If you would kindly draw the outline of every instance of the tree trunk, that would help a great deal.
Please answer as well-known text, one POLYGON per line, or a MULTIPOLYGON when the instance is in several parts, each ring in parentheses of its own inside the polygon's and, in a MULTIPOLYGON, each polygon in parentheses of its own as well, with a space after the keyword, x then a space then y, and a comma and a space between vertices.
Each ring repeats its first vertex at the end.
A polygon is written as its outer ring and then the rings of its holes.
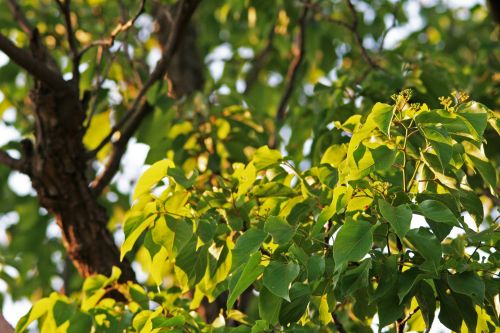
POLYGON ((87 165, 85 149, 82 142, 83 134, 82 126, 84 114, 76 91, 54 92, 40 85, 32 91, 32 99, 35 105, 35 142, 33 150, 27 149, 26 155, 31 165, 31 178, 33 186, 37 192, 40 204, 53 214, 62 232, 63 243, 74 265, 84 278, 96 273, 109 275, 113 266, 117 266, 122 270, 121 281, 134 280, 134 273, 128 261, 121 262, 119 252, 107 227, 108 217, 104 208, 98 202, 88 185, 89 181, 86 176, 87 165))

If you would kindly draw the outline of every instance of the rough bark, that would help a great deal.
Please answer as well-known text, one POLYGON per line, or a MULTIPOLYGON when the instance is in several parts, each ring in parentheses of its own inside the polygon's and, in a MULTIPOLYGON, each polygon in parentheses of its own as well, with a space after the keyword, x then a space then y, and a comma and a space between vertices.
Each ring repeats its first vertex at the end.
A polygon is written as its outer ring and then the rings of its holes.
POLYGON ((31 163, 31 178, 33 186, 37 192, 40 204, 55 216, 56 221, 62 231, 63 242, 74 265, 82 276, 86 277, 96 273, 109 275, 113 265, 121 268, 122 272, 121 281, 134 280, 134 274, 128 261, 120 261, 119 252, 107 227, 108 217, 105 210, 98 202, 88 185, 86 174, 87 162, 85 158, 85 149, 82 142, 83 132, 82 126, 84 113, 79 102, 77 93, 70 90, 55 92, 41 85, 32 91, 32 97, 35 107, 35 142, 32 156, 27 156, 31 163))
MULTIPOLYGON (((192 93, 201 90, 204 84, 203 70, 204 66, 203 61, 198 52, 196 43, 197 37, 197 33, 194 24, 190 23, 187 28, 167 69, 167 77, 170 83, 169 94, 171 97, 178 98, 192 93)), ((176 5, 168 7, 158 2, 154 2, 154 10, 156 17, 158 39, 164 53, 168 43, 168 39, 173 23, 173 19, 178 6, 176 5)))

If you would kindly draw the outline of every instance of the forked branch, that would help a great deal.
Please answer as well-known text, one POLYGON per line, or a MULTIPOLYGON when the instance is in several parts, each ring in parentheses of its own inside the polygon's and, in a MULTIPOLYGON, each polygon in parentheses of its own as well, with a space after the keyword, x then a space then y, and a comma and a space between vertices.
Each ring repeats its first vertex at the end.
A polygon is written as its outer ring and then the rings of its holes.
POLYGON ((16 46, 8 37, 1 33, 0 34, 0 50, 4 52, 9 58, 19 66, 26 70, 37 79, 43 82, 54 90, 62 91, 67 90, 69 86, 60 74, 48 67, 43 63, 32 57, 29 52, 16 46))
POLYGON ((113 150, 108 159, 105 169, 102 174, 98 175, 95 180, 90 185, 98 195, 109 183, 118 170, 120 161, 125 152, 127 143, 137 129, 144 118, 153 108, 144 100, 147 93, 152 86, 163 78, 167 70, 169 64, 179 44, 180 38, 187 27, 191 17, 201 0, 182 0, 178 7, 177 14, 168 41, 161 57, 150 76, 148 80, 141 89, 127 112, 124 116, 112 129, 106 137, 91 153, 91 158, 110 141, 114 134, 121 130, 119 138, 113 145, 113 150))

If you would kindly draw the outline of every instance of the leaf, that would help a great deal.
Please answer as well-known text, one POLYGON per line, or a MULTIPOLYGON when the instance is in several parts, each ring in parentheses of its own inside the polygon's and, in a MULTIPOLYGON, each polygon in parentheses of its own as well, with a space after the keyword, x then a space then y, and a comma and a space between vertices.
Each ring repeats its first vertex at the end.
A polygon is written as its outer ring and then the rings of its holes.
POLYGON ((183 170, 177 167, 169 167, 167 170, 167 175, 173 178, 176 183, 181 185, 182 187, 186 189, 191 188, 196 181, 196 179, 198 175, 198 171, 194 169, 192 176, 188 179, 185 175, 183 170))
POLYGON ((415 296, 421 312, 428 332, 432 326, 433 321, 435 316, 436 304, 436 297, 432 288, 426 281, 421 281, 416 289, 417 291, 415 296))
POLYGON ((473 299, 479 304, 483 303, 485 295, 485 285, 483 281, 477 276, 477 274, 471 271, 467 271, 459 274, 448 275, 448 283, 450 287, 454 292, 464 294, 469 296, 473 299))
POLYGON ((337 168, 341 165, 340 164, 345 158, 347 151, 347 146, 345 145, 333 145, 328 148, 327 149, 322 156, 320 164, 321 163, 322 164, 326 163, 331 165, 336 168, 337 168))
POLYGON ((433 221, 437 222, 444 223, 454 226, 461 227, 456 217, 452 212, 446 205, 439 201, 435 200, 425 200, 419 204, 419 211, 427 218, 433 221))
POLYGON ((121 247, 120 254, 120 260, 123 260, 124 256, 130 251, 131 251, 137 240, 141 235, 148 227, 152 225, 157 215, 152 215, 145 219, 141 216, 136 217, 129 219, 125 223, 124 229, 125 235, 125 240, 121 247))
POLYGON ((149 192, 152 186, 157 184, 162 179, 167 176, 168 169, 174 167, 174 163, 168 159, 164 159, 155 163, 148 169, 142 174, 137 183, 132 196, 132 201, 134 201, 139 197, 144 194, 149 192))
POLYGON ((380 199, 378 202, 380 212, 384 218, 388 221, 395 232, 402 241, 408 231, 409 231, 412 217, 412 212, 411 208, 407 205, 402 205, 395 207, 392 206, 384 200, 380 199))
POLYGON ((295 279, 298 275, 300 271, 300 267, 296 264, 291 262, 287 264, 275 261, 271 261, 269 265, 265 268, 263 276, 263 283, 266 288, 274 294, 290 302, 289 293, 289 289, 291 284, 295 279))
POLYGON ((233 261, 231 271, 235 270, 243 264, 253 254, 259 249, 262 243, 267 236, 267 233, 259 229, 253 228, 248 230, 237 239, 235 246, 232 252, 233 261))
POLYGON ((187 276, 189 285, 193 286, 197 283, 202 280, 202 279, 206 273, 206 269, 208 262, 208 251, 209 245, 203 245, 200 249, 196 250, 196 242, 194 236, 191 241, 186 245, 183 248, 177 256, 175 261, 176 267, 180 268, 187 276))
POLYGON ((324 256, 314 255, 313 255, 308 258, 307 263, 307 268, 308 280, 310 281, 314 281, 318 279, 324 274, 325 270, 325 260, 324 256))
POLYGON ((289 323, 296 322, 301 318, 307 308, 310 300, 311 292, 308 286, 304 284, 300 283, 295 283, 290 290, 290 302, 283 301, 280 312, 279 317, 279 321, 283 326, 289 323))
POLYGON ((261 266, 260 263, 261 256, 260 252, 254 252, 250 257, 246 264, 245 264, 232 274, 229 283, 229 294, 227 302, 227 308, 231 309, 234 303, 239 296, 251 285, 264 270, 264 266, 261 266))
POLYGON ((266 288, 262 287, 259 293, 259 314, 261 319, 265 320, 274 326, 278 322, 279 314, 281 307, 282 302, 282 298, 277 296, 272 293, 266 288))
POLYGON ((371 247, 373 242, 372 225, 368 222, 360 220, 358 221, 348 221, 342 226, 335 239, 333 247, 333 254, 337 271, 342 266, 350 261, 359 261, 367 254, 371 247))
POLYGON ((393 115, 394 106, 382 103, 376 103, 373 107, 366 121, 365 126, 371 126, 373 122, 373 124, 377 127, 385 134, 390 137, 390 127, 393 115))
POLYGON ((444 281, 434 280, 440 304, 439 320, 444 325, 450 329, 460 333, 461 329, 462 320, 465 322, 470 332, 475 332, 477 323, 477 314, 470 297, 450 291, 444 281))
POLYGON ((419 267, 422 269, 430 272, 434 274, 434 276, 438 276, 438 272, 439 270, 442 253, 441 245, 438 239, 430 232, 428 228, 421 227, 418 229, 412 229, 407 233, 406 237, 414 248, 424 257, 426 261, 419 267))
POLYGON ((287 221, 283 218, 278 216, 269 216, 264 226, 264 231, 265 231, 272 235, 273 239, 277 244, 282 245, 287 243, 291 241, 295 233, 295 231, 293 227, 289 225, 287 221))
POLYGON ((273 166, 280 162, 282 159, 281 153, 277 150, 271 149, 267 146, 263 146, 256 151, 253 158, 253 163, 257 171, 263 170, 273 166))
POLYGON ((52 307, 55 301, 55 299, 51 297, 47 297, 42 299, 35 303, 27 314, 21 318, 17 324, 16 328, 16 332, 21 332, 19 333, 25 332, 28 326, 33 322, 47 313, 52 307))

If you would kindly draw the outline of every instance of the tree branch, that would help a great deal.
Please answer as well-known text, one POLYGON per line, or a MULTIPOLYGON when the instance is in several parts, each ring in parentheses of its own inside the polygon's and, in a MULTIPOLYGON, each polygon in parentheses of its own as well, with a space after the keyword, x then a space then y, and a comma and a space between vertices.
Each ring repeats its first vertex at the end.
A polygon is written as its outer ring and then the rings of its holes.
POLYGON ((271 28, 269 32, 267 37, 267 41, 265 46, 262 50, 254 59, 252 63, 252 66, 247 75, 245 89, 244 94, 248 93, 253 85, 256 81, 260 72, 266 63, 273 48, 273 43, 274 41, 276 24, 274 23, 271 28))
POLYGON ((294 57, 288 68, 287 77, 288 82, 279 104, 276 116, 276 120, 279 122, 283 121, 285 117, 288 104, 290 98, 294 89, 299 69, 304 57, 305 51, 305 44, 307 20, 307 16, 309 8, 308 6, 303 6, 302 13, 298 21, 299 25, 299 31, 296 37, 295 43, 292 47, 292 52, 294 55, 294 57))
POLYGON ((0 164, 2 164, 12 169, 23 173, 27 173, 28 169, 27 165, 23 159, 17 159, 12 157, 6 152, 2 150, 0 150, 0 164))
POLYGON ((0 332, 5 333, 14 333, 14 330, 10 325, 5 319, 1 313, 0 315, 0 332))
POLYGON ((105 170, 92 181, 91 187, 98 196, 102 191, 111 181, 114 176, 119 170, 121 159, 126 151, 128 142, 140 125, 145 116, 154 109, 153 107, 145 102, 139 110, 130 121, 130 125, 123 130, 119 139, 113 143, 113 149, 109 157, 105 167, 105 170))
POLYGON ((420 309, 420 307, 418 306, 410 312, 408 314, 405 318, 397 321, 396 324, 396 329, 397 333, 403 333, 404 331, 405 326, 408 321, 409 320, 410 320, 413 315, 417 313, 420 309))
POLYGON ((35 59, 25 50, 18 47, 7 37, 0 32, 0 50, 4 52, 9 58, 19 66, 26 70, 37 79, 43 82, 55 91, 67 90, 69 86, 60 74, 49 68, 46 65, 35 59))
POLYGON ((346 333, 346 331, 342 324, 339 320, 335 312, 332 313, 332 317, 336 330, 340 333, 346 333))
POLYGON ((347 6, 351 14, 352 18, 351 24, 343 20, 333 18, 323 12, 319 12, 320 7, 318 3, 312 4, 302 4, 306 7, 314 8, 316 12, 320 14, 323 19, 327 21, 340 26, 350 31, 351 32, 356 43, 360 50, 362 56, 371 69, 376 69, 380 67, 371 57, 366 49, 363 44, 361 35, 359 33, 358 28, 358 24, 359 24, 356 10, 351 0, 346 0, 347 6))
POLYGON ((78 50, 77 42, 75 37, 71 20, 71 0, 56 0, 57 3, 64 18, 66 29, 66 34, 67 38, 70 48, 73 60, 73 78, 78 85, 80 76, 79 69, 79 65, 80 59, 78 56, 79 53, 78 50))
POLYGON ((82 48, 82 49, 78 54, 77 59, 80 60, 81 58, 87 51, 96 46, 110 47, 114 45, 115 40, 119 34, 126 31, 132 27, 140 15, 144 14, 145 8, 146 0, 141 0, 140 8, 139 9, 135 16, 130 19, 124 23, 119 23, 111 33, 107 39, 99 40, 94 41, 82 48))
POLYGON ((20 6, 17 2, 16 0, 8 0, 7 4, 9 7, 11 11, 13 16, 16 20, 21 28, 26 34, 30 34, 33 29, 32 25, 30 23, 27 19, 22 10, 20 6))
POLYGON ((169 64, 176 50, 182 35, 188 24, 191 17, 201 0, 182 0, 179 6, 175 21, 166 46, 162 55, 155 68, 147 81, 137 95, 130 108, 124 116, 112 129, 106 138, 91 152, 91 156, 95 156, 99 150, 103 148, 120 129, 124 128, 119 138, 113 145, 113 151, 109 158, 104 171, 90 184, 96 193, 100 193, 111 180, 118 170, 120 161, 126 149, 127 143, 144 118, 153 108, 147 102, 143 101, 150 88, 158 81, 162 79, 166 72, 169 64))

